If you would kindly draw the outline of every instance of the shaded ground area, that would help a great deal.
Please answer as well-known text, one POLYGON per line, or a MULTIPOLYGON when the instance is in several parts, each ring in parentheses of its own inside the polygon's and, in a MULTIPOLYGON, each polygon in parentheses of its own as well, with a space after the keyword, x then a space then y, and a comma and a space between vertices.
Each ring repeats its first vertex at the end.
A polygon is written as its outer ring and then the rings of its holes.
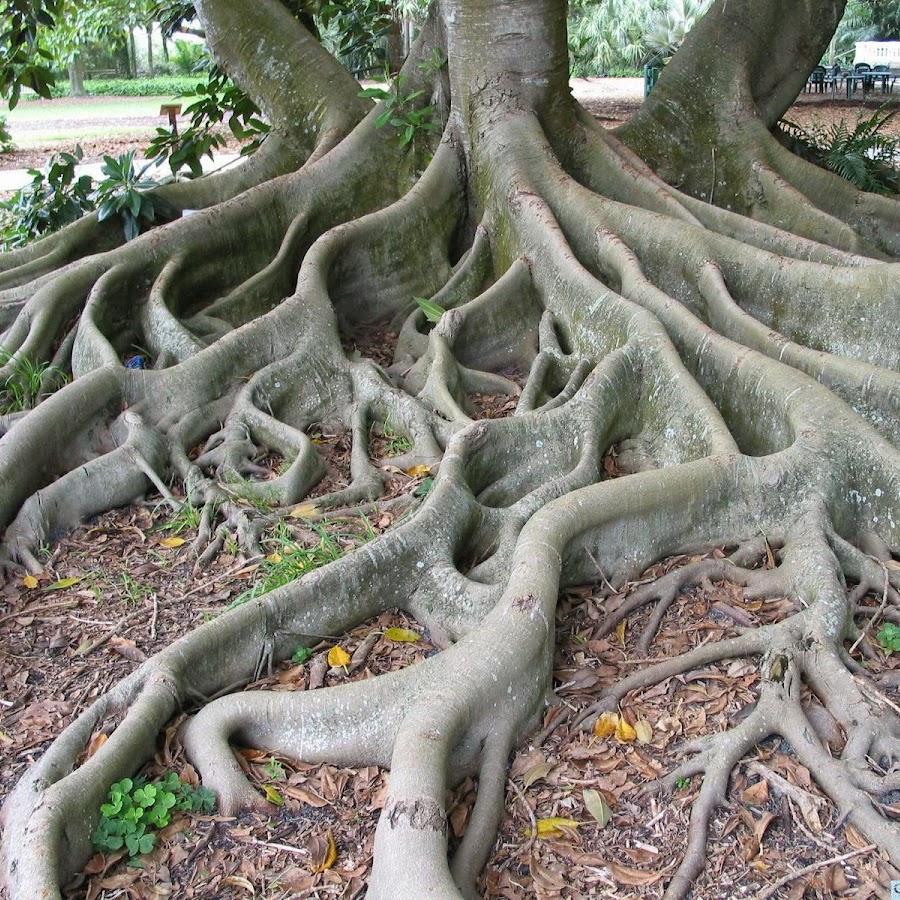
MULTIPOLYGON (((580 733, 570 725, 607 685, 658 659, 774 621, 794 611, 789 600, 749 601, 733 583, 706 581, 676 597, 647 652, 637 646, 652 611, 636 611, 616 626, 615 613, 634 591, 703 556, 723 557, 731 548, 709 548, 708 553, 665 559, 617 593, 598 570, 595 583, 565 590, 558 608, 555 686, 561 704, 549 711, 542 730, 512 760, 504 823, 481 885, 485 898, 657 897, 682 855, 696 779, 683 782, 674 793, 652 793, 654 780, 677 767, 684 742, 724 729, 748 714, 757 697, 757 669, 746 662, 718 664, 625 697, 608 733, 580 733)), ((18 576, 0 588, 0 800, 63 726, 142 660, 203 621, 309 567, 355 548, 414 513, 432 478, 425 467, 405 470, 391 461, 407 450, 386 420, 370 432, 370 453, 390 475, 388 494, 377 504, 321 520, 309 504, 268 533, 264 557, 244 560, 229 548, 203 573, 195 573, 190 545, 199 523, 187 507, 174 511, 160 496, 89 522, 47 550, 45 573, 35 583, 18 576)), ((255 750, 242 753, 242 766, 281 806, 269 816, 179 815, 162 833, 156 849, 135 867, 121 854, 97 854, 67 893, 78 898, 355 898, 364 896, 376 823, 390 774, 375 767, 352 769, 300 764, 255 750), (337 849, 336 861, 324 869, 330 833, 337 849)), ((874 898, 887 896, 889 870, 851 825, 846 827, 783 740, 761 744, 732 777, 728 806, 714 820, 709 863, 694 891, 701 898, 874 898)), ((399 613, 386 614, 342 635, 327 635, 253 687, 261 691, 307 690, 414 665, 437 650, 429 635, 399 613), (338 645, 351 657, 348 664, 331 666, 327 656, 338 645)), ((871 625, 851 653, 874 674, 899 682, 900 653, 887 654, 879 642, 881 596, 872 594, 859 601, 872 612, 871 625)), ((321 491, 346 485, 349 471, 347 436, 320 431, 310 435, 329 466, 321 491)), ((173 721, 147 775, 173 771, 194 784, 196 774, 182 753, 173 721)), ((346 349, 386 365, 397 334, 370 327, 348 338, 346 349)), ((606 124, 615 125, 632 113, 641 99, 626 95, 588 101, 590 110, 606 124)), ((474 796, 473 784, 467 780, 453 790, 448 807, 454 836, 464 833, 474 796)), ((471 395, 468 402, 481 418, 510 415, 516 397, 471 395)), ((791 115, 853 115, 859 105, 803 98, 791 115)), ((812 695, 809 716, 837 754, 845 737, 812 695)), ((277 474, 281 459, 258 459, 262 480, 277 474)), ((619 475, 615 451, 604 462, 608 477, 619 475)), ((762 566, 776 565, 778 549, 768 547, 762 566)), ((900 796, 886 812, 900 819, 900 796)))

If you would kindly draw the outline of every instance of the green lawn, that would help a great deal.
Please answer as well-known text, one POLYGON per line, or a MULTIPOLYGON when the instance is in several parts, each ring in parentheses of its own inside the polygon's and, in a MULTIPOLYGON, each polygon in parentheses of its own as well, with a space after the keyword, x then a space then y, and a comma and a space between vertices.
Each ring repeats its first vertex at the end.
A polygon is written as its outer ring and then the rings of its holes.
MULTIPOLYGON (((77 121, 134 116, 158 116, 161 105, 177 102, 184 108, 196 98, 184 98, 174 99, 170 96, 152 97, 119 98, 115 97, 95 97, 74 101, 69 98, 42 100, 21 101, 15 109, 5 112, 8 123, 14 127, 18 123, 38 123, 44 121, 72 120, 77 121)), ((162 123, 165 117, 159 117, 162 123)))
POLYGON ((21 101, 15 109, 4 113, 14 144, 22 148, 53 141, 72 142, 80 139, 99 138, 113 134, 126 135, 133 133, 146 133, 153 124, 167 128, 168 118, 158 114, 162 104, 180 103, 185 109, 195 98, 176 98, 165 96, 128 98, 100 96, 74 101, 69 98, 21 101), (113 120, 120 120, 127 117, 143 117, 151 121, 143 125, 112 124, 113 120))

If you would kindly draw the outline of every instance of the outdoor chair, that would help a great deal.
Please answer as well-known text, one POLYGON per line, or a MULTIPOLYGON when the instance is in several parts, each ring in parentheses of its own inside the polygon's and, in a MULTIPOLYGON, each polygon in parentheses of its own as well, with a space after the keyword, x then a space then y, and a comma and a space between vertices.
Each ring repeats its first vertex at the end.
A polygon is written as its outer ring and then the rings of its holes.
POLYGON ((872 66, 867 63, 856 63, 853 67, 853 72, 848 83, 848 96, 856 90, 857 83, 860 83, 863 89, 863 95, 869 92, 874 85, 874 78, 869 75, 872 71, 872 66))
POLYGON ((882 93, 888 93, 892 92, 894 79, 891 75, 891 71, 889 65, 877 65, 872 68, 873 77, 873 81, 881 80, 882 93))
POLYGON ((832 94, 833 95, 837 92, 838 88, 842 86, 847 74, 839 65, 835 64, 828 69, 825 78, 825 84, 830 86, 832 94))
POLYGON ((821 65, 817 65, 812 71, 808 79, 806 87, 806 92, 821 93, 825 92, 826 75, 827 69, 821 65))

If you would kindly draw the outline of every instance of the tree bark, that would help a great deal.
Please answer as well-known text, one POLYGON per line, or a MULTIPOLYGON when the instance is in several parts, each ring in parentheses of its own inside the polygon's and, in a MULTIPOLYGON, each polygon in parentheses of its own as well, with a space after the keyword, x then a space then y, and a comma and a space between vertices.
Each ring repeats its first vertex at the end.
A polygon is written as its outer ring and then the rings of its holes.
POLYGON ((84 64, 83 59, 79 53, 70 63, 68 67, 70 90, 72 96, 80 97, 86 94, 84 83, 84 64))

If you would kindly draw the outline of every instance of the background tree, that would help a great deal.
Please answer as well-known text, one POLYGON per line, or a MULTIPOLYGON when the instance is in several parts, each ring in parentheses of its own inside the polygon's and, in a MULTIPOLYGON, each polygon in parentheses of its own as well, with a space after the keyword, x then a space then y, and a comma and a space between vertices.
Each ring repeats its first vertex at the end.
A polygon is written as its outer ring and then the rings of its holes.
MULTIPOLYGON (((58 896, 57 882, 84 862, 92 823, 111 783, 140 766, 177 710, 199 707, 182 738, 225 813, 266 804, 249 786, 231 751, 230 740, 313 761, 391 766, 390 789, 377 830, 370 897, 471 897, 502 811, 506 760, 552 702, 553 626, 558 589, 603 574, 615 586, 667 554, 712 543, 731 547, 730 561, 715 570, 754 596, 788 597, 793 609, 783 620, 639 669, 606 692, 581 725, 634 691, 724 658, 747 658, 760 668, 759 700, 733 728, 702 741, 661 784, 702 773, 683 864, 668 883, 666 897, 684 897, 703 862, 709 820, 740 757, 768 735, 781 734, 847 820, 900 866, 900 835, 879 800, 897 787, 900 728, 896 705, 867 674, 847 639, 866 627, 860 597, 877 590, 886 615, 897 617, 900 537, 900 284, 892 261, 900 252, 898 207, 792 155, 771 134, 841 21, 843 0, 718 0, 684 43, 639 114, 617 136, 604 131, 569 97, 564 3, 559 0, 439 0, 400 79, 374 110, 360 108, 358 86, 276 0, 201 0, 197 9, 218 62, 263 107, 283 145, 306 161, 276 180, 253 168, 244 180, 173 186, 170 202, 209 206, 123 245, 90 217, 5 258, 0 297, 1 384, 25 358, 71 369, 73 382, 27 409, 0 418, 0 515, 10 567, 40 568, 39 549, 59 530, 174 478, 203 510, 203 560, 231 534, 248 552, 314 488, 324 469, 307 429, 344 428, 352 441, 352 483, 313 501, 318 514, 379 500, 385 477, 368 452, 369 425, 388 418, 413 446, 398 464, 440 469, 417 513, 364 548, 206 624, 141 666, 70 725, 16 788, 5 807, 5 869, 11 897, 58 896), (315 635, 336 634, 394 606, 424 624, 445 650, 408 670, 327 690, 269 693, 236 690, 315 635), (339 340, 359 325, 402 324, 390 371, 344 351, 339 340), (447 862, 446 786, 470 772, 478 775, 478 799, 453 861, 447 862), (277 481, 239 483, 264 511, 235 502, 234 479, 251 474, 260 447, 291 461, 277 481), (515 417, 472 422, 467 396, 472 391, 519 393, 515 417), (818 737, 800 701, 813 691, 847 737, 839 756, 818 737), (629 475, 602 481, 602 455, 613 446, 629 475), (134 342, 147 349, 150 367, 134 371, 122 361, 134 342), (112 735, 83 765, 80 755, 101 727, 112 735), (527 373, 522 389, 509 377, 511 365, 527 373), (429 298, 430 325, 415 298, 429 298)), ((635 596, 606 625, 643 603, 658 604, 646 646, 675 591, 711 571, 699 563, 635 596)))

